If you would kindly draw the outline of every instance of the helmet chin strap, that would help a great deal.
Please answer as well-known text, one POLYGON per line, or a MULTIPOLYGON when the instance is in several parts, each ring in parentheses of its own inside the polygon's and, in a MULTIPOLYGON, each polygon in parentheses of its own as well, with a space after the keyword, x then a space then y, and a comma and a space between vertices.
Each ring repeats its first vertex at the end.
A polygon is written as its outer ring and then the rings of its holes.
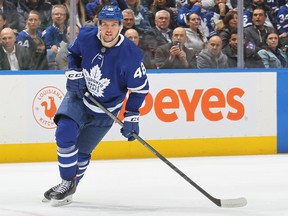
POLYGON ((117 35, 112 41, 106 42, 102 39, 101 34, 101 28, 99 25, 98 30, 97 36, 98 38, 101 42, 103 46, 109 48, 115 45, 115 40, 118 40, 120 33, 123 27, 123 25, 120 25, 119 30, 117 35))

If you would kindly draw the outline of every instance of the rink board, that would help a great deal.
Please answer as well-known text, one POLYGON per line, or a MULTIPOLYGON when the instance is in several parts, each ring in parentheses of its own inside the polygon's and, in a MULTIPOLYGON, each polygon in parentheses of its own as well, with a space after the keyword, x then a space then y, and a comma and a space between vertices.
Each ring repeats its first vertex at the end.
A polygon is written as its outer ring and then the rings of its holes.
MULTIPOLYGON (((152 70, 148 72, 151 89, 141 110, 141 137, 162 154, 167 157, 222 155, 273 154, 283 152, 288 152, 286 139, 287 129, 285 125, 287 121, 287 103, 284 99, 288 95, 286 85, 288 79, 285 71, 254 70, 252 71, 236 70, 152 70)), ((62 71, 21 71, 17 72, 7 71, 1 71, 0 89, 2 101, 0 123, 1 134, 0 141, 0 162, 56 161, 56 146, 54 142, 55 125, 52 120, 54 111, 60 104, 65 92, 65 77, 62 71)), ((93 159, 134 158, 153 157, 154 155, 141 144, 137 142, 128 142, 121 136, 118 125, 114 125, 92 156, 93 159)), ((120 112, 119 118, 123 118, 120 112)))

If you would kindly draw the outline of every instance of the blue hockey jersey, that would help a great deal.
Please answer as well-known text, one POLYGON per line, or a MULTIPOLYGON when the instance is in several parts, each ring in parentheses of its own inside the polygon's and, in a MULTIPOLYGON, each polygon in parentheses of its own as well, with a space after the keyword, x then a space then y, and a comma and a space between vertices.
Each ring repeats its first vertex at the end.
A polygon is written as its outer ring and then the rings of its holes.
MULTIPOLYGON (((20 32, 17 35, 16 40, 17 44, 18 44, 27 48, 31 47, 30 46, 30 43, 34 42, 33 41, 33 39, 26 30, 24 30, 20 32)), ((37 30, 37 36, 41 38, 42 36, 42 32, 39 30, 37 30)))
POLYGON ((42 34, 42 38, 44 41, 47 49, 50 49, 53 45, 57 45, 55 46, 60 47, 60 44, 62 41, 67 42, 66 34, 67 32, 67 28, 62 32, 53 24, 52 24, 45 29, 42 34))
POLYGON ((276 17, 277 21, 277 29, 279 33, 280 34, 284 33, 288 33, 288 2, 287 4, 282 6, 279 10, 276 17))
MULTIPOLYGON (((143 58, 142 51, 131 41, 122 35, 120 35, 118 43, 114 46, 110 48, 105 48, 97 37, 98 29, 97 27, 83 27, 80 31, 76 39, 72 45, 68 47, 68 67, 71 69, 81 68, 85 77, 87 88, 92 96, 106 107, 110 112, 117 112, 121 108, 124 99, 127 94, 128 90, 130 90, 129 98, 126 104, 126 111, 138 111, 142 104, 148 92, 149 88, 148 80, 146 74, 146 69, 143 63, 143 58)), ((100 108, 96 107, 89 99, 84 98, 83 100, 85 105, 95 114, 104 112, 100 108)))

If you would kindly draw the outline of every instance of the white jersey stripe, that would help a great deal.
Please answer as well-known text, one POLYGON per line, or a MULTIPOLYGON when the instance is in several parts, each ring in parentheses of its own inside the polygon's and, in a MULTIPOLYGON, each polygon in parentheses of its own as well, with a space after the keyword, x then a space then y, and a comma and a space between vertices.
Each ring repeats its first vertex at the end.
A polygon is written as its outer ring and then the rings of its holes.
POLYGON ((59 166, 63 168, 66 168, 75 166, 77 163, 77 161, 74 162, 69 164, 63 164, 59 162, 58 163, 59 166))

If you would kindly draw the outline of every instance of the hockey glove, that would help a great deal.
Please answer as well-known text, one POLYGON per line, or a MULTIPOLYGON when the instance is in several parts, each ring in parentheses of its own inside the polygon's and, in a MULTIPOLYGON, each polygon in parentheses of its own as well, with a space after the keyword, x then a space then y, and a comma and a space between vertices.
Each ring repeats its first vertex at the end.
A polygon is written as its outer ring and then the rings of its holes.
POLYGON ((75 69, 77 70, 70 70, 65 72, 66 78, 67 76, 66 88, 68 91, 76 93, 77 97, 78 97, 81 99, 83 98, 86 88, 86 84, 85 79, 81 70, 75 69))
POLYGON ((135 140, 135 139, 132 134, 132 133, 139 134, 139 112, 127 112, 125 113, 124 114, 124 121, 123 126, 120 131, 124 137, 128 138, 128 141, 132 141, 135 140))

